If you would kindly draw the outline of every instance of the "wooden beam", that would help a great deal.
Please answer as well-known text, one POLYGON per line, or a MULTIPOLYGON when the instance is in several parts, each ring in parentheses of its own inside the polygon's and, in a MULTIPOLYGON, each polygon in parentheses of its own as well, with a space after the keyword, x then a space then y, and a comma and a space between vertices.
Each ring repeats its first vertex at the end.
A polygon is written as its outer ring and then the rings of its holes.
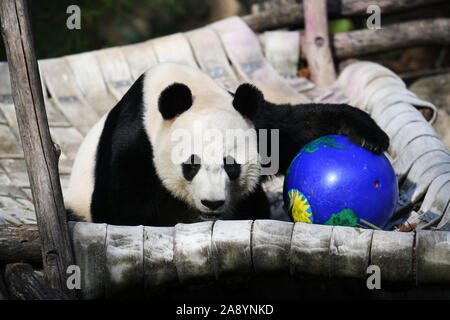
POLYGON ((382 26, 382 29, 376 30, 365 29, 357 30, 346 33, 337 33, 332 38, 332 44, 334 51, 334 57, 337 59, 344 59, 352 57, 365 55, 374 53, 419 45, 433 44, 438 45, 445 45, 450 43, 450 19, 446 18, 440 18, 438 19, 427 19, 396 24, 386 26, 382 26))
MULTIPOLYGON (((437 19, 427 19, 408 22, 385 26, 378 30, 372 30, 366 29, 351 31, 347 33, 338 33, 331 36, 330 40, 334 58, 340 60, 377 53, 380 52, 394 50, 408 47, 424 45, 446 45, 450 44, 450 18, 439 18, 437 19)), ((303 49, 301 53, 301 58, 306 59, 306 55, 303 49)), ((305 37, 301 37, 303 43, 300 47, 304 47, 304 43, 305 37)))
POLYGON ((0 265, 4 264, 20 262, 24 262, 39 266, 42 266, 42 261, 41 244, 37 225, 23 225, 19 227, 13 226, 0 226, 0 265))
POLYGON ((75 298, 75 293, 66 287, 66 271, 68 266, 73 264, 73 259, 58 171, 58 159, 50 135, 44 103, 38 67, 35 55, 27 5, 26 0, 2 0, 0 4, 1 28, 8 60, 11 80, 12 92, 28 173, 32 191, 42 247, 42 253, 44 272, 52 287, 66 292, 70 297, 75 298))
POLYGON ((5 281, 10 297, 15 300, 68 300, 69 298, 64 292, 50 287, 49 282, 35 273, 31 265, 22 263, 18 263, 14 264, 8 264, 5 269, 5 281))
MULTIPOLYGON (((340 1, 327 1, 327 9, 329 17, 350 16, 360 16, 367 15, 366 11, 368 6, 374 4, 379 6, 383 14, 402 11, 438 3, 442 3, 446 0, 380 0, 375 2, 370 0, 342 0, 340 1)), ((298 26, 303 24, 304 20, 304 10, 302 4, 292 4, 255 14, 244 16, 243 19, 253 31, 260 32, 266 30, 291 26, 298 26)))
POLYGON ((303 48, 304 48, 313 82, 320 88, 328 88, 336 80, 336 74, 330 48, 330 44, 328 32, 328 26, 326 0, 303 0, 305 15, 305 40, 303 48))

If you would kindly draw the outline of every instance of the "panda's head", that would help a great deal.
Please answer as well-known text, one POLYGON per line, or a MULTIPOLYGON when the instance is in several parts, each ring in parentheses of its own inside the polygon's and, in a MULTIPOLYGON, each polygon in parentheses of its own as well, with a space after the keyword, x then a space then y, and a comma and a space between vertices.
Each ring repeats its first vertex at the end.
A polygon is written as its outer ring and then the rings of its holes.
POLYGON ((158 97, 158 110, 162 118, 161 129, 163 133, 158 136, 158 150, 153 153, 158 175, 167 189, 177 198, 188 204, 196 213, 199 220, 221 219, 229 217, 233 214, 233 207, 255 189, 260 179, 260 166, 256 133, 252 120, 257 113, 262 93, 249 85, 242 85, 236 92, 234 96, 224 90, 225 95, 207 94, 202 91, 198 94, 193 93, 187 85, 180 83, 173 83, 164 89, 158 97))

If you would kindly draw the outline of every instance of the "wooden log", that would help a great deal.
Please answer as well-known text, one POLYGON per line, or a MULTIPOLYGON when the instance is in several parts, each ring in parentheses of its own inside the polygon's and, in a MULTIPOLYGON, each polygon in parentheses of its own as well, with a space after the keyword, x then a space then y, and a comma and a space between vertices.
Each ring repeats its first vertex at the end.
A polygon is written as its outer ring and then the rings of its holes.
POLYGON ((448 154, 449 152, 447 148, 444 144, 438 137, 432 136, 422 136, 412 141, 400 152, 396 155, 394 160, 392 164, 398 178, 405 176, 408 172, 417 159, 429 152, 440 151, 448 154), (428 146, 425 149, 424 146, 428 146))
POLYGON ((408 233, 387 231, 375 230, 373 234, 372 243, 370 253, 370 261, 371 265, 376 265, 380 268, 382 281, 397 282, 405 282, 414 280, 413 268, 414 248, 414 233, 408 233))
MULTIPOLYGON (((297 26, 302 24, 304 20, 304 11, 303 6, 300 2, 299 4, 292 4, 254 14, 244 16, 243 19, 253 31, 260 32, 265 30, 285 27, 290 26, 297 26)), ((329 18, 341 16, 347 17, 350 16, 366 16, 367 7, 375 2, 368 0, 342 0, 340 1, 327 1, 327 9, 329 18)), ((402 11, 413 8, 444 2, 443 0, 414 0, 410 1, 406 0, 384 0, 376 2, 383 14, 394 12, 402 11)))
MULTIPOLYGON (((450 162, 444 162, 440 161, 439 163, 431 167, 427 167, 422 164, 417 164, 414 171, 411 170, 406 179, 399 192, 399 199, 396 208, 396 214, 401 214, 407 210, 424 195, 431 182, 439 176, 450 172, 450 162)), ((450 159, 450 156, 445 158, 450 159)))
POLYGON ((291 241, 294 225, 293 223, 274 220, 255 220, 253 224, 252 252, 253 262, 253 267, 256 274, 260 274, 278 272, 289 272, 289 257, 291 245, 291 241))
POLYGON ((170 35, 151 40, 151 43, 156 54, 159 63, 166 62, 180 63, 191 66, 195 68, 198 67, 194 57, 190 45, 183 33, 177 33, 170 35))
POLYGON ((313 82, 320 88, 327 88, 331 86, 336 79, 336 74, 333 59, 330 48, 330 42, 328 32, 327 10, 326 5, 326 0, 304 0, 303 2, 305 13, 305 26, 304 49, 313 82))
POLYGON ((449 283, 450 281, 450 232, 419 230, 416 235, 416 274, 417 284, 432 283, 436 284, 449 283))
POLYGON ((15 300, 69 300, 70 298, 67 294, 62 291, 51 287, 47 280, 37 275, 29 264, 19 263, 8 264, 5 269, 5 276, 4 274, 5 281, 10 297, 15 300))
MULTIPOLYGON (((395 117, 391 118, 391 119, 383 129, 388 135, 391 139, 397 135, 402 127, 410 123, 414 122, 421 123, 422 126, 426 126, 427 123, 422 114, 414 108, 411 108, 412 110, 408 112, 399 113, 395 117)), ((396 149, 397 151, 400 149, 396 149)))
POLYGON ((350 98, 350 103, 367 111, 372 114, 376 114, 380 112, 394 104, 401 103, 407 103, 416 107, 425 108, 431 111, 431 116, 428 122, 433 123, 437 115, 437 108, 431 103, 418 98, 415 94, 410 91, 405 89, 404 85, 399 77, 390 70, 378 64, 371 62, 361 62, 353 63, 346 67, 341 73, 335 84, 343 90, 346 95, 350 98), (383 85, 383 83, 375 83, 370 97, 366 96, 366 88, 372 86, 373 81, 378 78, 383 79, 389 79, 393 78, 398 80, 398 84, 393 87, 389 85, 392 81, 383 85))
POLYGON ((181 284, 201 280, 206 281, 214 279, 214 267, 213 263, 211 242, 213 223, 212 221, 208 221, 192 224, 176 224, 174 232, 174 260, 179 280, 181 284))
POLYGON ((311 102, 306 96, 298 93, 286 83, 286 82, 273 68, 264 57, 256 35, 248 27, 239 17, 231 17, 212 24, 211 27, 218 33, 227 54, 237 72, 242 79, 255 85, 261 90, 268 101, 279 103, 292 103, 294 104, 311 102))
POLYGON ((433 180, 429 187, 427 191, 419 212, 420 214, 419 219, 421 220, 416 224, 416 229, 424 229, 437 224, 441 220, 450 201, 450 173, 447 173, 440 176, 433 180))
POLYGON ((20 262, 27 262, 37 266, 42 265, 42 260, 41 245, 37 225, 24 225, 19 227, 9 226, 0 226, 0 265, 4 264, 20 262))
POLYGON ((178 281, 177 270, 174 261, 174 228, 170 227, 144 227, 144 284, 146 291, 152 291, 159 288, 161 286, 174 283, 178 281))
POLYGON ((76 265, 80 268, 81 276, 81 298, 86 299, 97 299, 105 297, 105 286, 107 273, 106 266, 106 253, 105 249, 107 224, 97 224, 91 223, 79 222, 74 224, 70 227, 74 252, 74 257, 76 265))
POLYGON ((151 41, 145 41, 140 43, 129 45, 124 46, 120 47, 125 57, 129 67, 133 81, 137 80, 144 72, 157 63, 157 58, 152 46, 151 41))
POLYGON ((251 234, 253 221, 247 220, 245 221, 218 221, 214 223, 212 234, 212 254, 216 279, 220 279, 221 277, 230 275, 235 276, 249 275, 253 272, 251 250, 251 234))
POLYGON ((101 70, 107 87, 109 91, 118 102, 133 84, 133 79, 123 52, 118 47, 113 47, 92 52, 94 53, 101 70))
POLYGON ((437 133, 432 126, 430 126, 423 118, 421 121, 409 122, 399 129, 392 137, 390 143, 389 149, 388 149, 391 154, 395 154, 391 151, 395 149, 395 153, 401 152, 405 147, 409 143, 414 140, 421 136, 434 136, 439 137, 437 133))
POLYGON ((297 222, 294 226, 289 257, 291 275, 306 274, 320 276, 327 278, 331 277, 331 262, 330 245, 333 228, 329 226, 315 225, 297 222))
POLYGON ((444 45, 450 43, 450 19, 444 18, 428 19, 401 23, 385 26, 378 30, 363 29, 353 31, 346 33, 338 33, 333 35, 332 45, 334 57, 339 60, 381 52, 420 45, 434 44, 437 45, 444 45))
POLYGON ((198 63, 201 69, 205 72, 218 83, 231 92, 235 92, 241 82, 239 81, 230 64, 220 40, 216 32, 211 28, 205 27, 203 28, 197 29, 187 33, 186 36, 189 41, 198 63))
MULTIPOLYGON (((109 93, 99 65, 95 56, 92 52, 86 52, 67 56, 63 59, 66 60, 83 95, 91 107, 95 109, 96 113, 100 118, 102 116, 107 112, 116 104, 117 100, 109 93)), ((58 71, 61 72, 61 68, 54 68, 58 71)))
POLYGON ((66 219, 58 171, 58 162, 54 146, 51 140, 44 103, 38 67, 35 56, 27 6, 25 0, 5 0, 0 3, 1 27, 10 69, 11 82, 13 95, 25 158, 33 195, 42 247, 43 262, 44 272, 52 287, 57 288, 67 293, 69 297, 75 298, 75 294, 66 287, 66 271, 68 266, 73 264, 72 251, 66 219))
MULTIPOLYGON (((206 283, 214 279, 214 261, 225 264, 219 267, 218 274, 261 275, 274 272, 286 274, 290 268, 292 276, 311 275, 323 278, 338 278, 342 277, 365 278, 368 265, 373 264, 380 266, 382 281, 401 282, 414 280, 415 269, 420 276, 419 283, 450 283, 449 257, 450 232, 441 232, 438 237, 426 236, 426 242, 418 235, 419 242, 414 242, 413 233, 400 233, 345 227, 318 225, 267 220, 249 221, 216 221, 220 224, 216 229, 212 221, 189 224, 179 224, 174 227, 129 227, 77 222, 71 226, 75 254, 82 273, 82 283, 81 290, 83 298, 102 298, 103 288, 107 287, 107 298, 120 297, 139 296, 143 287, 150 296, 170 284, 206 283), (231 227, 232 238, 226 238, 231 227), (106 237, 106 228, 110 229, 106 237)), ((446 217, 450 211, 447 206, 446 217)))
POLYGON ((372 240, 373 230, 338 226, 334 226, 332 230, 330 246, 330 269, 331 277, 348 277, 364 279, 367 275, 366 271, 369 264, 371 242, 372 240))
POLYGON ((108 225, 106 231, 106 281, 105 285, 106 293, 106 298, 123 298, 125 294, 128 297, 142 297, 144 287, 143 268, 144 259, 143 254, 143 245, 144 241, 143 226, 120 226, 108 225))
POLYGON ((397 104, 393 104, 379 112, 371 114, 372 118, 376 121, 379 126, 385 130, 389 125, 392 121, 396 121, 397 117, 401 117, 406 114, 413 114, 417 117, 419 116, 423 116, 417 109, 406 103, 399 103, 397 104))

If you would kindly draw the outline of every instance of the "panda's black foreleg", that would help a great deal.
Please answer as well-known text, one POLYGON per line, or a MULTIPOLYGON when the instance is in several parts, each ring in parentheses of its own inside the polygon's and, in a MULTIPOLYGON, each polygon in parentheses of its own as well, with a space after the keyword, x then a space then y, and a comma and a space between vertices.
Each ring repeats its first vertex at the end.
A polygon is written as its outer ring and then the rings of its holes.
POLYGON ((229 219, 243 220, 266 219, 270 219, 270 207, 268 199, 266 195, 261 186, 258 186, 257 189, 246 198, 240 201, 241 202, 235 207, 231 216, 227 217, 229 219))
POLYGON ((287 105, 277 105, 266 102, 263 109, 263 115, 259 117, 256 123, 257 128, 279 129, 279 144, 280 168, 279 172, 284 173, 290 162, 298 151, 306 144, 311 141, 322 136, 332 134, 338 134, 347 135, 352 142, 374 152, 379 153, 386 151, 389 145, 389 138, 386 134, 367 113, 361 110, 345 104, 308 104, 295 106, 287 105))

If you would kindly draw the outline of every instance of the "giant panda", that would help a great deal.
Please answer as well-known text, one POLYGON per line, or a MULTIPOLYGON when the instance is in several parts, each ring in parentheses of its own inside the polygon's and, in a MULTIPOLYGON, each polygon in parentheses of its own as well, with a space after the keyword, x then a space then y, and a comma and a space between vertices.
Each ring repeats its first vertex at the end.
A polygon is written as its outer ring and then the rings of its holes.
POLYGON ((263 94, 253 85, 242 83, 233 94, 222 88, 203 72, 188 66, 170 63, 162 63, 151 68, 136 81, 115 107, 100 119, 86 136, 77 154, 65 198, 66 207, 78 220, 124 225, 172 226, 176 224, 221 219, 251 219, 266 218, 270 216, 269 204, 261 185, 270 176, 263 173, 265 168, 275 167, 269 175, 284 173, 297 152, 308 142, 326 134, 345 134, 353 142, 377 153, 385 152, 390 140, 368 114, 351 106, 340 104, 307 104, 299 106, 273 104, 265 100, 263 94), (273 150, 270 164, 262 163, 260 150, 273 150), (244 133, 244 139, 233 135, 238 132, 244 133), (262 139, 259 132, 266 132, 266 138, 262 139), (277 139, 272 142, 272 133, 277 139))

